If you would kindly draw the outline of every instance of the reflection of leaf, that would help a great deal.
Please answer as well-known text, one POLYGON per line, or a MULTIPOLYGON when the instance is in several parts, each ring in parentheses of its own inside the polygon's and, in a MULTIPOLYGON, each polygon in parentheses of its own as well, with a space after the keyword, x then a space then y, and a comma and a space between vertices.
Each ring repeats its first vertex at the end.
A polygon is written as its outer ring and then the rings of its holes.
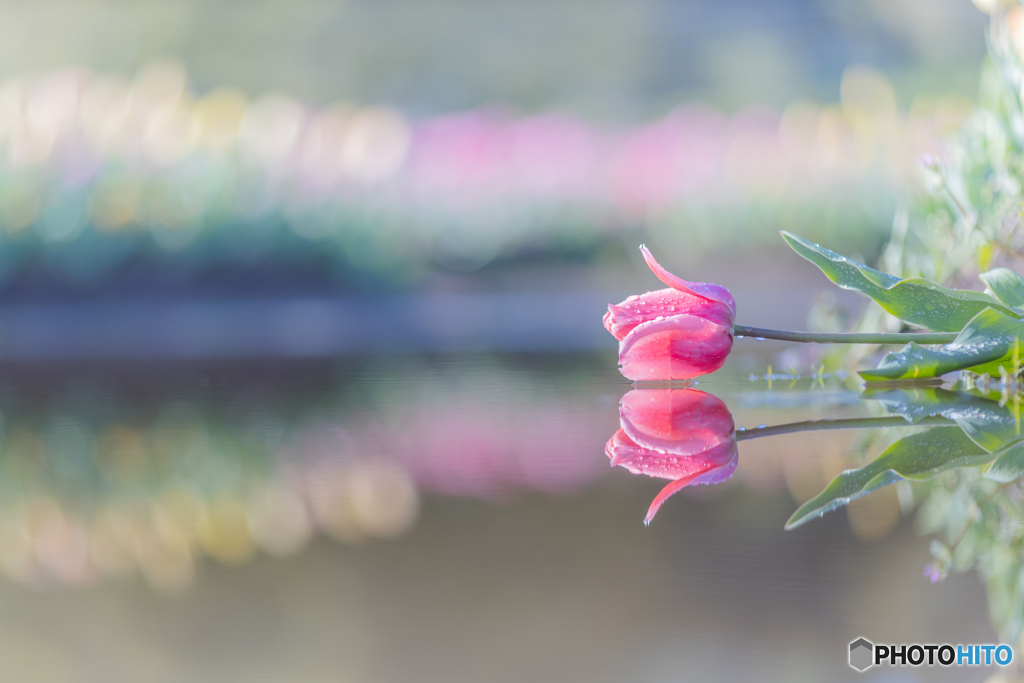
POLYGON ((985 471, 985 477, 1000 482, 1010 482, 1024 476, 1024 442, 1018 441, 999 453, 997 457, 985 471))
POLYGON ((973 318, 987 307, 996 308, 1008 316, 1021 317, 1020 313, 999 303, 994 297, 974 291, 949 289, 922 278, 900 279, 847 258, 787 232, 783 231, 782 236, 796 252, 819 267, 828 278, 843 288, 862 292, 873 299, 888 312, 903 320, 935 331, 958 332, 973 318))
POLYGON ((786 524, 786 529, 793 528, 875 490, 902 479, 925 480, 951 468, 974 466, 991 461, 993 457, 965 435, 959 427, 932 427, 924 432, 905 437, 894 443, 871 463, 859 469, 846 471, 838 476, 817 496, 800 507, 786 524))
POLYGON ((1024 277, 1006 268, 998 268, 982 274, 981 278, 999 301, 1007 306, 1020 307, 1024 304, 1024 277))
POLYGON ((992 308, 987 308, 973 318, 953 342, 935 350, 925 348, 911 342, 899 352, 888 354, 875 370, 861 371, 861 376, 868 381, 935 377, 953 371, 970 368, 979 371, 989 371, 1001 363, 1009 367, 1014 344, 1024 338, 1024 322, 992 308))
POLYGON ((866 389, 863 398, 876 400, 891 414, 902 416, 910 422, 915 423, 926 417, 941 416, 954 420, 972 440, 988 452, 992 453, 1021 438, 1019 421, 1013 411, 1007 406, 1000 406, 998 402, 968 393, 928 387, 891 389, 866 389))

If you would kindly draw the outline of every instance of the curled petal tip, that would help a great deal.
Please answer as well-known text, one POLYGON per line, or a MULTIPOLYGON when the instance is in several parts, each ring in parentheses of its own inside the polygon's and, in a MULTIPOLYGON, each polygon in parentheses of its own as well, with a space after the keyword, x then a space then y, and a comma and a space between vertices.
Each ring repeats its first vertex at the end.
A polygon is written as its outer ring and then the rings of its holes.
POLYGON ((671 482, 662 489, 652 502, 645 518, 645 524, 648 525, 655 516, 662 505, 667 499, 687 486, 700 474, 698 473, 693 473, 671 482))
POLYGON ((690 282, 676 276, 662 267, 645 246, 641 245, 640 249, 648 266, 658 279, 670 287, 724 305, 730 310, 732 315, 735 316, 736 308, 734 299, 726 288, 716 284, 710 283, 690 282))
POLYGON ((662 503, 658 502, 656 503, 652 503, 643 521, 645 527, 649 527, 662 503))

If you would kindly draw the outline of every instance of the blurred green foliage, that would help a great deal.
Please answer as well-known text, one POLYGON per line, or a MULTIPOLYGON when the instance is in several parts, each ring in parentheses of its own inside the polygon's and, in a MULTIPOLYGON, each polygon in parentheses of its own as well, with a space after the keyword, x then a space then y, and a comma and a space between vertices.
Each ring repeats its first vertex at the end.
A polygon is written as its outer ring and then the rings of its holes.
MULTIPOLYGON (((1024 9, 1016 3, 986 3, 992 19, 988 36, 989 55, 983 67, 977 108, 936 155, 921 160, 928 192, 917 199, 907 214, 897 215, 890 242, 881 255, 881 268, 904 277, 924 277, 950 287, 979 288, 979 275, 987 271, 985 284, 1005 301, 1013 298, 1017 274, 1024 270, 1024 202, 1024 108, 1021 101, 1024 78, 1024 9)), ((990 614, 1001 639, 1019 646, 1024 626, 1024 511, 1019 446, 1012 446, 989 468, 965 468, 918 486, 915 496, 924 501, 917 512, 920 531, 939 535, 931 544, 933 561, 924 572, 934 582, 942 579, 950 572, 977 568, 987 584, 990 614)), ((1020 438, 1020 378, 1005 374, 993 385, 984 374, 980 380, 988 396, 1015 417, 1017 444, 1020 438)), ((870 310, 861 321, 861 329, 892 329, 900 323, 877 310, 870 310)), ((979 377, 964 375, 969 390, 979 377)))

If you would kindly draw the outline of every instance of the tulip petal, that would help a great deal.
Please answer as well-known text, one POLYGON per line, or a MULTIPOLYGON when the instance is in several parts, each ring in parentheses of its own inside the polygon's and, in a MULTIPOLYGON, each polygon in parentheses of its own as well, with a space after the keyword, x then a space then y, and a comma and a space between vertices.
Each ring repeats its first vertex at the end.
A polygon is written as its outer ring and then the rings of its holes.
POLYGON ((604 325, 613 336, 620 341, 639 324, 661 317, 669 317, 681 314, 694 315, 731 328, 735 317, 733 311, 723 304, 685 291, 669 288, 632 296, 619 304, 610 304, 603 320, 604 325))
POLYGON ((729 478, 735 470, 738 463, 738 449, 733 441, 728 449, 724 449, 731 457, 722 464, 702 471, 697 471, 683 476, 665 486, 652 501, 644 520, 645 525, 649 525, 664 502, 673 495, 689 485, 702 484, 712 484, 719 483, 729 478))
MULTIPOLYGON (((646 448, 635 443, 621 428, 606 444, 606 453, 612 466, 619 466, 633 473, 665 479, 677 479, 691 475, 702 477, 728 465, 738 457, 738 448, 734 440, 730 440, 705 451, 687 456, 665 453, 646 448)), ((702 481, 702 483, 715 483, 712 481, 702 481)))
POLYGON ((625 466, 624 464, 633 458, 642 456, 645 450, 630 439, 621 428, 606 442, 605 452, 610 461, 610 466, 625 466))
POLYGON ((622 375, 635 381, 651 381, 687 379, 710 373, 721 367, 730 352, 733 340, 732 328, 698 317, 684 314, 650 321, 637 326, 620 341, 619 362, 622 375))
POLYGON ((644 519, 644 524, 649 525, 662 505, 667 499, 687 486, 699 475, 693 474, 674 481, 665 486, 661 490, 652 502, 644 519))
POLYGON ((725 404, 718 397, 695 389, 682 388, 678 389, 636 389, 625 394, 620 403, 620 418, 622 428, 633 442, 643 447, 677 455, 691 455, 704 452, 732 439, 734 435, 734 423, 731 415, 725 404))
POLYGON ((647 264, 658 279, 670 287, 684 292, 688 292, 702 298, 721 303, 729 308, 734 317, 736 313, 735 302, 728 289, 717 284, 686 281, 670 273, 659 264, 645 245, 641 245, 640 249, 647 264))
POLYGON ((716 448, 713 453, 709 451, 705 457, 717 464, 701 474, 690 483, 693 485, 710 485, 720 483, 730 478, 738 465, 739 452, 737 443, 734 441, 716 448))

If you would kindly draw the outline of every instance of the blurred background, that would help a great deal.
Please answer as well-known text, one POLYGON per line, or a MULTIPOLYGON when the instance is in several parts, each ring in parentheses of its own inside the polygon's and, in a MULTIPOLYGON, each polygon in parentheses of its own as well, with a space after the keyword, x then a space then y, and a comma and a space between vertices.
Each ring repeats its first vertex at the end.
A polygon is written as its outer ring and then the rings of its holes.
POLYGON ((900 200, 918 188, 917 161, 970 113, 984 47, 985 16, 967 2, 704 2, 603 0, 599 3, 301 2, 287 3, 11 3, 0 6, 0 296, 18 325, 5 325, 0 358, 143 354, 300 355, 363 351, 387 342, 421 346, 497 342, 424 329, 409 320, 408 308, 493 306, 512 329, 501 343, 516 347, 607 347, 587 313, 553 334, 519 331, 513 306, 532 305, 556 320, 579 307, 581 290, 631 288, 637 268, 636 244, 647 241, 667 262, 705 277, 708 255, 777 248, 780 227, 869 258, 880 249, 900 200), (276 307, 188 307, 189 341, 153 332, 169 314, 169 304, 227 298, 239 303, 275 299, 276 307), (75 319, 43 305, 88 299, 92 307, 75 319), (373 309, 389 320, 407 319, 399 334, 360 303, 381 296, 373 309), (144 310, 125 305, 144 298, 144 310))
MULTIPOLYGON (((615 369, 615 343, 599 323, 607 304, 658 286, 638 254, 640 242, 682 278, 720 282, 734 291, 743 324, 795 328, 841 326, 861 312, 857 299, 821 295, 825 278, 779 246, 782 228, 871 263, 921 188, 919 158, 936 153, 973 109, 989 18, 965 0, 723 0, 437 0, 81 1, 0 2, 0 573, 0 668, 31 681, 738 680, 812 681, 847 676, 845 645, 860 634, 902 642, 990 642, 983 589, 968 575, 932 588, 920 575, 929 555, 892 496, 787 534, 781 528, 793 509, 841 470, 852 441, 836 439, 750 448, 731 483, 673 499, 649 530, 639 523, 657 484, 610 471, 602 448, 618 424, 617 401, 630 387, 615 369)), ((785 348, 747 340, 715 384, 741 425, 867 413, 844 383, 784 387, 750 379, 785 348)), ((820 359, 789 354, 783 360, 805 374, 820 359)))

